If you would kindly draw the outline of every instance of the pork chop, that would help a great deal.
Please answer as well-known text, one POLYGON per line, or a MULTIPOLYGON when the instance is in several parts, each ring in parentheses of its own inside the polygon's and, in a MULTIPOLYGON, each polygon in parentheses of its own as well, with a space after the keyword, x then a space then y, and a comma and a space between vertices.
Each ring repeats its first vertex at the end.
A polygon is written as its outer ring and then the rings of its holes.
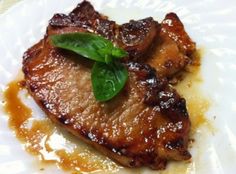
POLYGON ((188 160, 191 156, 187 150, 190 125, 188 113, 186 107, 185 100, 179 96, 177 92, 169 86, 167 78, 150 66, 144 63, 143 57, 147 55, 160 31, 160 25, 151 18, 135 21, 119 26, 94 10, 90 3, 84 1, 74 10, 69 15, 57 14, 51 19, 45 37, 38 43, 25 52, 23 60, 23 71, 25 76, 26 86, 30 94, 51 120, 58 123, 71 133, 124 166, 131 167, 148 166, 154 169, 164 169, 168 160, 188 160), (91 85, 91 69, 93 62, 83 58, 69 51, 58 49, 52 46, 50 42, 49 36, 56 33, 79 32, 91 32, 99 34, 109 39, 129 52, 129 57, 122 63, 127 67, 129 74, 129 78, 125 87, 119 95, 107 102, 98 102, 94 97, 91 85), (137 25, 142 26, 139 32, 137 25))

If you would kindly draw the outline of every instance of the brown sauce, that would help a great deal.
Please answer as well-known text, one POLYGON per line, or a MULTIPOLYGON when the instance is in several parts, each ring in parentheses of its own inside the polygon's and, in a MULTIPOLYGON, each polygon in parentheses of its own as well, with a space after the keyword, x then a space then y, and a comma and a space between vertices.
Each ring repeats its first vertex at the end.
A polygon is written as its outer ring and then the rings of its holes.
POLYGON ((202 50, 199 50, 195 53, 194 58, 194 62, 186 68, 186 73, 185 71, 182 75, 183 77, 180 83, 178 83, 175 87, 178 92, 186 99, 187 108, 190 116, 191 124, 191 134, 194 135, 195 131, 200 127, 205 125, 210 131, 214 131, 212 126, 210 122, 206 119, 205 114, 208 110, 210 106, 210 100, 204 96, 204 95, 201 90, 201 85, 203 81, 202 76, 200 70, 200 65, 202 54, 202 50))
MULTIPOLYGON (((17 97, 20 90, 21 90, 21 86, 20 82, 16 81, 14 81, 9 84, 7 89, 4 94, 6 100, 5 109, 9 115, 9 124, 12 129, 19 129, 24 122, 29 118, 31 117, 31 113, 32 113, 31 109, 30 109, 22 103, 22 101, 17 97)), ((21 132, 15 132, 18 137, 20 137, 21 132), (17 134, 19 133, 19 135, 17 134)))
MULTIPOLYGON (((87 172, 102 171, 110 173, 121 169, 121 167, 107 158, 101 155, 91 148, 79 141, 71 135, 58 128, 48 119, 37 119, 32 116, 32 111, 23 103, 18 95, 22 88, 22 83, 18 81, 14 81, 9 84, 7 89, 4 93, 5 99, 5 110, 9 116, 9 125, 15 133, 18 139, 22 141, 26 150, 27 151, 32 154, 38 156, 43 165, 55 164, 65 171, 70 171, 74 174, 82 172, 87 172)), ((210 128, 210 122, 206 119, 205 114, 209 107, 210 103, 208 99, 206 99, 199 89, 202 82, 199 65, 200 59, 199 55, 196 55, 198 61, 193 63, 192 65, 188 67, 187 71, 192 72, 183 74, 184 77, 182 81, 178 83, 175 87, 177 90, 186 100, 189 113, 192 124, 192 129, 191 134, 192 138, 198 128, 205 125, 210 128)), ((191 167, 191 162, 178 162, 171 165, 165 170, 160 173, 167 174, 172 173, 174 170, 176 174, 183 174, 188 172, 191 167)), ((138 171, 133 169, 134 173, 138 171)), ((39 169, 43 171, 43 168, 39 169)))
POLYGON ((15 133, 17 138, 22 141, 26 150, 30 153, 39 157, 40 161, 44 164, 51 164, 55 163, 64 170, 68 171, 72 171, 73 173, 82 172, 107 171, 116 171, 119 167, 113 162, 107 158, 97 154, 92 150, 84 145, 74 146, 72 145, 76 143, 73 137, 67 136, 58 131, 56 126, 52 124, 50 120, 46 119, 38 120, 32 117, 32 110, 23 103, 18 95, 22 88, 21 82, 17 81, 14 81, 9 84, 7 89, 4 94, 6 102, 5 103, 5 110, 9 116, 9 127, 12 128, 15 133), (65 146, 71 145, 69 151, 65 146))
MULTIPOLYGON (((187 107, 191 122, 190 142, 189 143, 190 148, 195 147, 196 152, 194 161, 190 160, 189 161, 173 162, 168 166, 166 170, 160 172, 160 174, 173 174, 173 170, 175 174, 188 174, 194 172, 199 166, 200 162, 201 164, 199 156, 203 155, 201 146, 195 146, 201 143, 199 139, 195 139, 195 135, 202 127, 204 130, 204 134, 214 133, 215 129, 211 123, 206 117, 206 113, 209 108, 211 103, 209 99, 205 97, 201 90, 201 85, 203 81, 200 69, 200 65, 202 54, 202 50, 198 50, 194 56, 193 60, 196 60, 192 64, 187 67, 186 72, 180 73, 181 80, 178 84, 174 86, 178 93, 183 96, 186 100, 187 107), (206 129, 209 132, 205 132, 206 129)), ((201 137, 202 139, 206 137, 201 137)))

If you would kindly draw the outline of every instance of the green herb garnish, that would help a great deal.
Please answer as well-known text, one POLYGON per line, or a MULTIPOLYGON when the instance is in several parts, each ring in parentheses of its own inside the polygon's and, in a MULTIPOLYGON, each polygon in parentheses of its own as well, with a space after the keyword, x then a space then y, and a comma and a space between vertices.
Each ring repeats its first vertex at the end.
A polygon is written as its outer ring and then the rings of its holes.
POLYGON ((66 34, 54 35, 50 37, 53 45, 57 47, 69 50, 81 55, 86 58, 96 61, 93 66, 91 75, 93 91, 95 98, 99 101, 107 101, 111 99, 119 93, 123 88, 128 78, 128 70, 117 60, 128 55, 127 52, 113 45, 113 43, 106 39, 100 36, 94 34, 88 33, 68 33, 66 34))
POLYGON ((127 70, 121 63, 114 61, 113 63, 109 64, 102 63, 100 62, 96 62, 93 67, 91 76, 93 89, 94 94, 97 100, 102 101, 106 101, 112 98, 118 94, 124 86, 127 80, 128 76, 128 72, 127 70))

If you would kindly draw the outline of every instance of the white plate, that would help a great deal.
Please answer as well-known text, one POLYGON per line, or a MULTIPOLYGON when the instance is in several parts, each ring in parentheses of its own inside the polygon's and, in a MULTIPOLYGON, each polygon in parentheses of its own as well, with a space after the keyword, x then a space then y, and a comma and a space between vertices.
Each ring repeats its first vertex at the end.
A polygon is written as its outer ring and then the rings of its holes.
MULTIPOLYGON (((235 20, 236 12, 236 1, 232 0, 203 0, 199 1, 179 0, 178 1, 172 0, 165 1, 157 0, 125 0, 121 1, 117 0, 93 0, 91 1, 97 10, 107 15, 120 23, 126 22, 130 19, 139 19, 145 17, 152 16, 157 20, 161 21, 166 13, 171 11, 175 12, 179 15, 191 37, 195 40, 200 47, 204 47, 205 53, 202 60, 202 72, 204 81, 202 88, 205 93, 211 100, 211 106, 207 114, 208 118, 214 126, 216 130, 213 135, 203 131, 205 129, 199 129, 196 134, 196 142, 191 150, 193 155, 193 160, 184 173, 193 174, 234 174, 236 167, 236 115, 236 51, 235 47, 236 43, 236 24, 235 20)), ((68 0, 23 0, 2 15, 0 17, 0 85, 1 91, 0 96, 0 100, 3 101, 3 92, 6 88, 7 83, 14 79, 21 67, 22 57, 23 52, 39 40, 43 36, 48 21, 55 12, 68 12, 75 7, 78 1, 68 0)), ((39 171, 40 167, 35 163, 36 158, 26 153, 7 125, 7 115, 2 111, 3 105, 1 102, 0 109, 0 172, 5 174, 16 173, 64 173, 55 167, 46 167, 44 171, 39 171)), ((38 115, 45 115, 30 101, 34 111, 38 115)), ((169 173, 179 173, 178 168, 170 167, 169 173)), ((145 169, 141 173, 159 173, 145 169)))

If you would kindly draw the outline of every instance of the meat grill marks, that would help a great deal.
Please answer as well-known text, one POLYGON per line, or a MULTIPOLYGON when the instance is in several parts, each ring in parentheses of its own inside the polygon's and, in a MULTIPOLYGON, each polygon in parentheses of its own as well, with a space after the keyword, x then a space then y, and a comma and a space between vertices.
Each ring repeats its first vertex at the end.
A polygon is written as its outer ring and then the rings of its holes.
MULTIPOLYGON (((153 68, 143 63, 139 63, 132 61, 135 60, 142 62, 150 62, 154 65, 154 58, 149 54, 150 50, 156 54, 155 49, 162 50, 170 43, 176 46, 176 52, 180 52, 179 54, 187 56, 181 49, 181 46, 166 34, 155 21, 151 18, 135 21, 119 26, 94 10, 90 3, 84 1, 75 8, 69 15, 57 14, 50 20, 50 24, 47 29, 47 33, 43 40, 31 48, 24 54, 23 67, 23 71, 25 75, 26 85, 30 93, 38 104, 53 121, 58 123, 70 132, 116 161, 125 166, 131 167, 148 166, 154 169, 164 169, 168 160, 188 160, 191 156, 187 149, 190 123, 184 99, 179 96, 176 91, 169 86, 167 77, 173 75, 177 70, 173 71, 170 75, 160 69, 163 64, 159 64, 153 68), (97 33, 113 41, 113 42, 129 51, 129 56, 124 63, 129 72, 129 79, 123 91, 109 102, 101 103, 96 101, 93 95, 90 78, 92 62, 84 59, 68 51, 54 48, 50 43, 48 36, 58 33, 75 32, 77 31, 90 32, 97 33), (140 31, 136 31, 139 25, 144 28, 140 31), (154 40, 159 40, 153 44, 154 40)), ((166 51, 165 53, 167 57, 171 57, 166 51)), ((164 55, 161 56, 162 60, 164 60, 164 55)), ((156 57, 156 62, 159 58, 160 57, 156 57)))

